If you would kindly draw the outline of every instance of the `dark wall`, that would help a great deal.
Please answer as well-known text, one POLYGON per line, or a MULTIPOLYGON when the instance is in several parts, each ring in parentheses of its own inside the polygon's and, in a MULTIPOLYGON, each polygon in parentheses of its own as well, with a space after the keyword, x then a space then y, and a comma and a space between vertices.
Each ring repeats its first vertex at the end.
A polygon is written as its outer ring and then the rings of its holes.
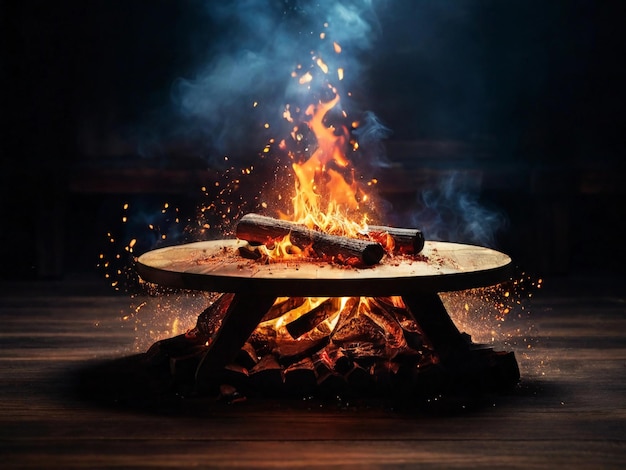
POLYGON ((501 156, 564 164, 595 159, 599 155, 614 156, 622 151, 623 95, 624 71, 620 64, 625 51, 624 31, 620 24, 624 17, 624 3, 619 1, 597 2, 584 0, 564 1, 442 1, 390 2, 381 15, 384 33, 380 46, 381 53, 374 56, 372 87, 379 114, 393 125, 397 137, 411 139, 420 138, 467 139, 497 138, 510 154, 501 156))
MULTIPOLYGON (((172 83, 179 76, 192 76, 207 59, 215 37, 227 34, 229 25, 213 22, 200 1, 93 1, 82 2, 2 1, 0 16, 2 35, 2 188, 2 278, 62 276, 69 272, 93 269, 97 248, 91 246, 114 211, 107 208, 124 200, 126 194, 73 193, 70 180, 77 167, 124 167, 128 165, 201 167, 205 162, 194 160, 142 160, 135 136, 168 108, 172 83)), ((362 59, 368 62, 362 88, 370 107, 392 131, 389 141, 458 141, 491 145, 490 158, 477 163, 488 167, 516 163, 525 171, 546 167, 557 178, 596 167, 623 178, 624 70, 624 3, 619 1, 411 1, 381 1, 378 13, 380 35, 372 52, 362 59)), ((542 214, 548 221, 566 215, 567 243, 586 260, 582 268, 597 262, 589 245, 619 245, 615 222, 623 217, 624 190, 612 178, 604 191, 602 178, 592 193, 580 192, 580 184, 553 186, 558 198, 554 215, 542 214), (572 233, 580 215, 594 228, 572 233)), ((535 238, 519 237, 515 224, 538 223, 529 212, 535 210, 538 197, 529 185, 520 191, 486 191, 483 197, 510 212, 513 227, 503 236, 506 248, 518 254, 535 238)), ((458 157, 438 164, 455 168, 458 157)), ((180 204, 193 204, 184 195, 180 204)), ((422 163, 408 163, 418 171, 422 163)), ((617 272, 619 263, 610 263, 617 272)), ((284 2, 291 7, 299 2, 284 2)))

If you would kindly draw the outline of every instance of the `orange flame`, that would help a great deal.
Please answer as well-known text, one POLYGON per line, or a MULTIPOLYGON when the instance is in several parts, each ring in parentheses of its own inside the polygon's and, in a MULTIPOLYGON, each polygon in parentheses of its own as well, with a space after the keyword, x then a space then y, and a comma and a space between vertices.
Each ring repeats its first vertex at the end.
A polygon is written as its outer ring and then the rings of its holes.
POLYGON ((367 221, 366 216, 361 216, 361 220, 352 220, 359 208, 358 195, 360 191, 354 178, 350 162, 346 156, 349 140, 349 132, 346 126, 327 126, 324 121, 327 114, 341 101, 338 94, 328 102, 319 102, 315 105, 310 105, 305 113, 311 120, 306 124, 316 137, 317 147, 313 153, 306 161, 300 163, 294 162, 292 166, 296 179, 295 184, 295 195, 293 199, 293 220, 310 228, 330 233, 355 236, 367 221), (351 183, 346 178, 346 174, 352 178, 351 183))
MULTIPOLYGON (((324 61, 320 55, 312 53, 312 64, 307 70, 299 64, 291 75, 299 85, 326 98, 317 99, 306 107, 285 105, 283 117, 290 125, 289 135, 278 143, 278 147, 289 154, 294 180, 294 194, 292 198, 292 208, 286 213, 279 213, 280 217, 329 234, 357 237, 367 227, 368 218, 362 207, 371 200, 360 185, 353 166, 346 154, 358 150, 358 142, 350 135, 350 131, 358 126, 358 121, 349 120, 346 111, 340 109, 340 93, 330 82, 336 75, 341 82, 345 70, 341 67, 332 68, 332 62, 324 61), (297 150, 290 150, 292 144, 297 150)), ((287 236, 283 241, 278 241, 269 254, 270 259, 308 256, 307 250, 298 251, 291 248, 287 236)), ((335 42, 331 45, 334 52, 340 55, 342 46, 335 42)))

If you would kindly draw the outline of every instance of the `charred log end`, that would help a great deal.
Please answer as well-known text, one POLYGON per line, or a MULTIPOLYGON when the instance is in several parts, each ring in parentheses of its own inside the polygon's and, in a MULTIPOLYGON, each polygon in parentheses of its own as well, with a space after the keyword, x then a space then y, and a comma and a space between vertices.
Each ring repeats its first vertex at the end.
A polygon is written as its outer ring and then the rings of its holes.
POLYGON ((362 253, 363 263, 368 266, 374 265, 378 263, 382 259, 385 254, 385 251, 382 245, 377 243, 367 245, 362 253))
POLYGON ((420 253, 423 249, 425 244, 425 239, 423 233, 420 231, 416 231, 415 238, 414 236, 413 243, 413 253, 411 254, 416 254, 420 253))

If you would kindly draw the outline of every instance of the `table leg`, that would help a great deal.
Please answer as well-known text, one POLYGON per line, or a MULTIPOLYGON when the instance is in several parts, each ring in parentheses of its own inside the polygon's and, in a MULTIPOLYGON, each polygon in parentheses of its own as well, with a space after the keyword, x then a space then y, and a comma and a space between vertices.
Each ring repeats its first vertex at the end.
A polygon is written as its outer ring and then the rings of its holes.
POLYGON ((495 351, 489 347, 473 344, 468 336, 461 333, 454 324, 437 293, 427 294, 405 295, 403 299, 426 338, 439 358, 441 363, 459 384, 470 384, 470 389, 485 388, 509 388, 518 382, 520 377, 519 368, 513 352, 505 352, 495 351))
POLYGON ((237 293, 234 297, 222 321, 221 325, 198 366, 195 373, 196 386, 199 391, 206 391, 216 385, 213 381, 227 364, 233 360, 238 352, 275 301, 276 297, 269 295, 245 294, 237 293))
POLYGON ((440 359, 443 364, 457 360, 460 355, 466 354, 469 349, 468 339, 460 332, 452 321, 441 300, 437 293, 428 293, 424 294, 404 295, 403 300, 409 309, 424 335, 440 359))

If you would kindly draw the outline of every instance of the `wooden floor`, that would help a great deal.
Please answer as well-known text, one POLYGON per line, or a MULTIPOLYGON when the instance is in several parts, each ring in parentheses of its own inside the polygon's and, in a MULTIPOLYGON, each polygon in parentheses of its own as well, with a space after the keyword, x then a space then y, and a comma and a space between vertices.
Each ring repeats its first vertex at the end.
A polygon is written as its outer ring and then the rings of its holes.
POLYGON ((626 290, 623 279, 570 278, 547 280, 527 308, 533 328, 527 329, 505 322, 511 337, 507 347, 515 351, 523 377, 518 388, 506 395, 486 396, 480 401, 436 403, 411 409, 363 403, 321 403, 313 400, 285 401, 252 399, 231 405, 183 396, 160 395, 127 367, 140 350, 136 339, 152 327, 121 320, 138 299, 113 294, 99 284, 81 280, 1 284, 0 296, 0 468, 263 468, 384 468, 624 468, 626 457, 626 290))

